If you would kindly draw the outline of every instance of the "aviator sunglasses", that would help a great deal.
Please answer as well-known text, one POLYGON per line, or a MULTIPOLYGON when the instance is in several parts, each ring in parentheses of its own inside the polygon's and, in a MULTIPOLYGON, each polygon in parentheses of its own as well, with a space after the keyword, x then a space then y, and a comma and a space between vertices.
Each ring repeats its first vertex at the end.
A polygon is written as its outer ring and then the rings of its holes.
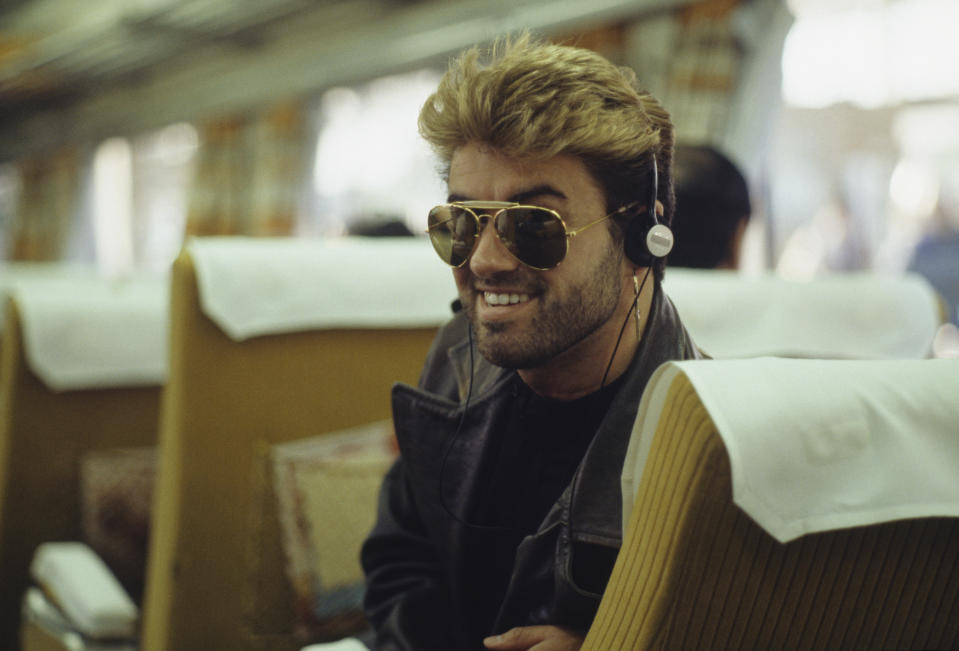
POLYGON ((496 234, 505 247, 518 261, 531 268, 543 271, 556 267, 566 257, 570 238, 614 216, 632 209, 635 203, 624 206, 605 216, 576 229, 569 230, 561 216, 553 209, 496 201, 463 201, 436 206, 429 213, 427 230, 434 249, 442 260, 453 267, 462 267, 470 257, 479 239, 482 218, 487 218, 493 223, 496 234))

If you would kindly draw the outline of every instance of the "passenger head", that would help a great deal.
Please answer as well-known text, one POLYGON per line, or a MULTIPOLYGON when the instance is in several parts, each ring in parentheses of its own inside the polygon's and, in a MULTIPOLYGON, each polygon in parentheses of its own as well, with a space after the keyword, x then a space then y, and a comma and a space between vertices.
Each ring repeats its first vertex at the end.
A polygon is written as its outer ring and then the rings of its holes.
MULTIPOLYGON (((673 130, 669 115, 655 98, 639 87, 633 71, 616 66, 594 51, 538 42, 526 34, 512 41, 500 41, 486 52, 474 47, 458 57, 422 109, 419 120, 420 131, 440 158, 446 177, 455 150, 471 142, 485 143, 511 159, 537 161, 564 154, 580 157, 605 194, 607 213, 634 202, 645 207, 649 203, 654 155, 658 170, 658 199, 664 208, 660 221, 669 225, 673 214, 672 167, 673 130)), ((609 221, 615 237, 621 238, 624 226, 636 213, 629 213, 609 221)), ((652 266, 658 279, 662 276, 664 261, 657 258, 652 266)))
POLYGON ((746 180, 733 162, 714 147, 703 145, 677 145, 674 157, 674 175, 676 210, 672 226, 676 242, 668 257, 668 265, 675 266, 701 268, 737 268, 741 241, 751 213, 750 197, 746 180))

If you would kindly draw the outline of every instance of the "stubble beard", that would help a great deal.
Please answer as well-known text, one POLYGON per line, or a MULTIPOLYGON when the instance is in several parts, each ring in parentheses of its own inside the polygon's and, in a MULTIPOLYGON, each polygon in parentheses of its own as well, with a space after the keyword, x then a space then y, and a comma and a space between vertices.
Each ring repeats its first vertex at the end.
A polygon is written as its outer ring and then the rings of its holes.
POLYGON ((570 286, 566 297, 551 294, 548 284, 535 277, 535 272, 523 269, 497 280, 505 285, 529 287, 538 304, 536 314, 522 323, 478 321, 475 308, 477 300, 483 300, 482 294, 470 289, 470 300, 464 302, 467 316, 474 330, 479 352, 490 362, 500 367, 523 370, 540 367, 585 339, 611 319, 618 304, 620 290, 618 280, 623 254, 617 256, 615 250, 608 250, 591 274, 580 283, 570 286))

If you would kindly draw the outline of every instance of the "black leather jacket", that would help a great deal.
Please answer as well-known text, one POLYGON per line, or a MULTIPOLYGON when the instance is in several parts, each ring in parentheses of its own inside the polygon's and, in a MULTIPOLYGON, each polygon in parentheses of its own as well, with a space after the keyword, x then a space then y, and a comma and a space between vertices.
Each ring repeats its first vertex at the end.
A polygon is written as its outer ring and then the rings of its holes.
POLYGON ((524 539, 517 550, 512 577, 493 630, 470 636, 470 614, 463 602, 465 568, 479 561, 466 555, 464 538, 470 532, 448 512, 462 513, 476 489, 480 454, 490 435, 488 429, 512 398, 508 387, 513 371, 496 367, 474 353, 472 394, 464 421, 448 456, 444 454, 462 418, 471 362, 465 317, 458 315, 442 329, 432 347, 417 388, 397 383, 393 391, 393 414, 401 455, 384 480, 376 526, 362 548, 362 562, 367 576, 366 613, 375 630, 377 651, 441 651, 481 649, 481 635, 503 632, 517 625, 554 624, 585 631, 591 623, 621 541, 621 501, 620 472, 641 395, 652 372, 663 362, 701 356, 681 323, 672 304, 657 287, 645 334, 622 384, 569 486, 554 505, 535 534, 524 539), (441 468, 444 503, 439 500, 441 468))

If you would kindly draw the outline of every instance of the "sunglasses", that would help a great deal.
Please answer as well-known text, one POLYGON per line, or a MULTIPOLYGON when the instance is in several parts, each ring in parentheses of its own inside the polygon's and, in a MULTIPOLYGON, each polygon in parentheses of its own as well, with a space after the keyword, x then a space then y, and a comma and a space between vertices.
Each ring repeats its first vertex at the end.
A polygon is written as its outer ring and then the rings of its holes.
POLYGON ((603 217, 574 230, 569 230, 561 216, 555 211, 547 208, 495 201, 461 201, 434 207, 429 213, 427 231, 435 251, 444 262, 456 268, 463 266, 470 257, 480 237, 482 217, 492 222, 497 236, 509 252, 521 263, 536 270, 549 270, 560 264, 567 254, 570 238, 610 218, 633 208, 636 204, 629 204, 603 217))

